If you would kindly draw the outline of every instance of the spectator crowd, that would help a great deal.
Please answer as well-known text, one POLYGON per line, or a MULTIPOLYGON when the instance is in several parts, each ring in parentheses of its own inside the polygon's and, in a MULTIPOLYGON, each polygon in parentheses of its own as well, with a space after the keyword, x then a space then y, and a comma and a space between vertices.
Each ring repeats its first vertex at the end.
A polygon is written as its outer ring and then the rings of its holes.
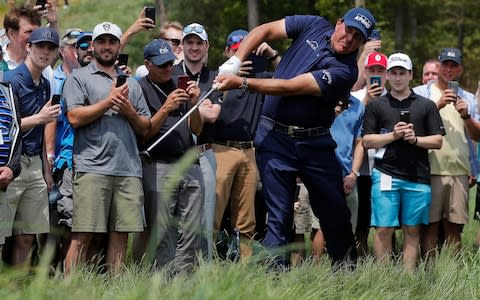
MULTIPOLYGON (((222 245, 235 245, 235 258, 245 263, 254 253, 253 243, 260 241, 271 254, 274 268, 298 264, 306 257, 304 233, 310 233, 314 261, 327 252, 334 266, 355 266, 358 257, 371 255, 368 243, 369 230, 374 227, 373 254, 379 262, 389 262, 396 252, 396 229, 403 231, 402 260, 407 270, 414 271, 420 259, 433 260, 444 244, 459 250, 462 230, 468 219, 468 191, 480 178, 476 142, 480 140, 479 97, 458 86, 464 68, 461 51, 456 48, 438 49, 439 57, 426 61, 422 71, 423 85, 412 87, 413 65, 408 53, 381 53, 381 41, 374 16, 365 8, 352 8, 331 25, 324 17, 295 15, 260 25, 249 32, 239 28, 226 35, 224 54, 226 61, 213 71, 208 64, 209 36, 205 27, 195 21, 184 27, 176 21, 158 25, 143 9, 137 20, 125 31, 107 19, 90 28, 72 27, 60 34, 55 2, 48 0, 45 6, 15 5, 6 14, 3 25, 7 39, 2 43, 0 98, 0 242, 3 262, 15 266, 29 264, 48 245, 56 250, 52 264, 68 274, 80 264, 91 262, 103 264, 113 272, 119 272, 126 260, 129 235, 133 236, 132 255, 135 263, 146 263, 155 269, 166 268, 172 275, 192 272, 201 259, 209 261, 228 256, 222 245), (158 30, 158 37, 144 46, 143 65, 132 71, 123 50, 132 36, 147 30, 158 30), (285 39, 292 40, 287 50, 281 54, 267 43, 285 39), (296 242, 293 251, 286 245, 296 242)), ((480 210, 479 193, 475 210, 480 210)))

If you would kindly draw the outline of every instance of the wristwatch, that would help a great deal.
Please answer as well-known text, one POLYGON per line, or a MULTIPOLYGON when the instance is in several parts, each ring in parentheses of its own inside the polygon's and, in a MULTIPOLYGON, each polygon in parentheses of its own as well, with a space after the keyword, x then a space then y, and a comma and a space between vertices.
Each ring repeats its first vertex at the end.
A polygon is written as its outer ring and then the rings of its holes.
POLYGON ((248 82, 246 77, 242 77, 242 83, 239 87, 239 89, 243 90, 244 91, 248 89, 248 82))
POLYGON ((361 174, 357 171, 352 170, 351 172, 358 178, 360 175, 361 174))

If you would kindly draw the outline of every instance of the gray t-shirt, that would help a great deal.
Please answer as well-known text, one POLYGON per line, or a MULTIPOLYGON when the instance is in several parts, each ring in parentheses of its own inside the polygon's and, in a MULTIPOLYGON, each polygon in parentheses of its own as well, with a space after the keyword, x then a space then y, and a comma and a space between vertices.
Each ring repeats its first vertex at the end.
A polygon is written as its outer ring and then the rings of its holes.
MULTIPOLYGON (((74 146, 73 150, 75 171, 82 172, 116 176, 125 176, 142 177, 142 171, 135 133, 128 120, 109 108, 104 115, 91 123, 82 127, 75 129, 74 146)), ((113 79, 107 74, 98 69, 94 61, 87 66, 76 70, 67 78, 63 91, 63 96, 66 101, 67 111, 80 107, 97 103, 108 96, 113 79)), ((128 77, 129 99, 139 115, 150 117, 150 113, 142 92, 141 88, 134 78, 128 77)), ((123 74, 121 70, 117 69, 117 74, 123 74)))

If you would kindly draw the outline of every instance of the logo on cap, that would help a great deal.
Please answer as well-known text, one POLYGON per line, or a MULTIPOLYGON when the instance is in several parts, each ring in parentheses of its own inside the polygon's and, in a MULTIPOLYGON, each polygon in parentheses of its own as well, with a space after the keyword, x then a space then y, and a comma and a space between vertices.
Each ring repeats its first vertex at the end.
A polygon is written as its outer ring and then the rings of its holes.
POLYGON ((453 51, 449 51, 448 53, 447 51, 447 56, 450 57, 456 57, 456 53, 453 51))
POLYGON ((51 31, 46 30, 42 32, 42 38, 51 39, 52 39, 52 35, 51 31))
POLYGON ((162 55, 169 53, 169 50, 165 47, 160 47, 159 50, 159 54, 162 55))
POLYGON ((370 29, 373 25, 372 23, 365 15, 361 14, 357 14, 354 19, 354 20, 359 22, 363 24, 366 27, 364 28, 370 29))
POLYGON ((109 23, 105 23, 102 25, 105 31, 109 31, 110 29, 110 24, 109 23))

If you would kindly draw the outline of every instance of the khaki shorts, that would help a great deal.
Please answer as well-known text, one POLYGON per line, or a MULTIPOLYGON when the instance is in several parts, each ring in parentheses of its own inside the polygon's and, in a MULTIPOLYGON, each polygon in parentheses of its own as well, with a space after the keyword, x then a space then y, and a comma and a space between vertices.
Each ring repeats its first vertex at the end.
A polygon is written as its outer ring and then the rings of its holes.
MULTIPOLYGON (((295 230, 296 234, 303 234, 307 232, 311 232, 312 228, 315 229, 320 229, 319 219, 314 215, 310 205, 310 201, 309 199, 308 192, 303 183, 299 183, 300 187, 300 191, 299 196, 300 207, 294 215, 295 230)), ((359 204, 358 199, 358 194, 356 185, 355 185, 352 192, 346 199, 348 208, 350 209, 351 215, 352 231, 355 232, 358 218, 358 208, 359 204)))
POLYGON ((144 197, 141 179, 136 177, 109 176, 90 173, 76 173, 74 178, 73 187, 73 223, 72 232, 142 232, 144 227, 143 206, 144 197))
POLYGON ((447 219, 449 222, 457 224, 466 224, 468 220, 468 195, 469 189, 468 180, 468 176, 464 175, 456 176, 432 175, 431 180, 432 199, 429 214, 429 222, 434 223, 439 221, 443 218, 447 219))
POLYGON ((42 162, 40 156, 30 156, 21 155, 21 162, 22 170, 19 176, 8 185, 6 192, 0 192, 1 205, 0 210, 0 240, 5 237, 12 235, 12 230, 14 235, 23 234, 28 234, 49 233, 49 216, 47 187, 43 175, 42 162))

